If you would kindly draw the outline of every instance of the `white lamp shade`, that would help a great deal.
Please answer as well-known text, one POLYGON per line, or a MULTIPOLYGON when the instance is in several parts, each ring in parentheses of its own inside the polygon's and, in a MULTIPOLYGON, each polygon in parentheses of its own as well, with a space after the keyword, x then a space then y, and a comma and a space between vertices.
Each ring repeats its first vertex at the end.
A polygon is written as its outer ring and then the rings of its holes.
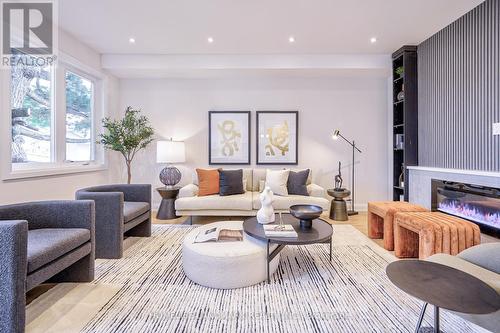
POLYGON ((185 162, 185 146, 184 142, 178 141, 174 141, 168 140, 170 141, 157 141, 157 163, 181 163, 185 162))

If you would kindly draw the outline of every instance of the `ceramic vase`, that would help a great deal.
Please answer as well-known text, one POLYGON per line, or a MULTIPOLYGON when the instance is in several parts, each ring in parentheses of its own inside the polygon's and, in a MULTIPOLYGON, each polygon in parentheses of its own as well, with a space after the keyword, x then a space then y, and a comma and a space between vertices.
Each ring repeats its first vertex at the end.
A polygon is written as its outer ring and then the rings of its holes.
POLYGON ((273 193, 270 188, 266 186, 260 195, 261 207, 257 213, 257 221, 261 224, 266 224, 271 223, 275 221, 275 216, 274 209, 272 205, 273 199, 273 193))

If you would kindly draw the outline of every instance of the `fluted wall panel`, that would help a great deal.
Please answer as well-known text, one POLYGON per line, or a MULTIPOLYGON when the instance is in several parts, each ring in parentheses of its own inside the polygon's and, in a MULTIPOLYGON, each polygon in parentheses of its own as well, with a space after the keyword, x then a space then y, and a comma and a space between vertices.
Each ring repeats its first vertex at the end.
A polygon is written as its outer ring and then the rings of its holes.
POLYGON ((488 0, 425 41, 418 46, 419 141, 419 165, 424 166, 487 171, 500 171, 500 136, 493 136, 493 122, 500 122, 500 0, 488 0))

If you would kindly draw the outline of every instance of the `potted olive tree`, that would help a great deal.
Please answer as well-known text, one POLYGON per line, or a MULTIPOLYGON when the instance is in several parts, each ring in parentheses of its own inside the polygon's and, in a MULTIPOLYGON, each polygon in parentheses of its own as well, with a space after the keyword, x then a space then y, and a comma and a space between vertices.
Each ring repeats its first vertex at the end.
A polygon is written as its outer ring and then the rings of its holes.
POLYGON ((146 147, 153 141, 154 131, 149 122, 148 118, 140 114, 140 110, 136 110, 129 106, 126 110, 123 119, 119 120, 111 120, 109 117, 103 118, 102 123, 105 133, 100 134, 100 139, 97 143, 102 144, 105 149, 116 151, 123 155, 127 168, 127 183, 130 184, 131 180, 131 164, 137 152, 146 147))

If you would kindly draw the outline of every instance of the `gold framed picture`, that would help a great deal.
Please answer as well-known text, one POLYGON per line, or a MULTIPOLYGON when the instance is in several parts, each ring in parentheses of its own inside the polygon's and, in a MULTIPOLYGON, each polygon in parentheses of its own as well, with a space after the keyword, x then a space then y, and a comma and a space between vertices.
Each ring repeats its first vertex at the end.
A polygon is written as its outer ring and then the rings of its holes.
POLYGON ((209 111, 209 165, 228 165, 232 164, 237 165, 245 165, 250 164, 250 111, 209 111))
POLYGON ((298 111, 257 111, 256 116, 256 146, 257 164, 262 165, 270 164, 287 165, 298 165, 298 111))

